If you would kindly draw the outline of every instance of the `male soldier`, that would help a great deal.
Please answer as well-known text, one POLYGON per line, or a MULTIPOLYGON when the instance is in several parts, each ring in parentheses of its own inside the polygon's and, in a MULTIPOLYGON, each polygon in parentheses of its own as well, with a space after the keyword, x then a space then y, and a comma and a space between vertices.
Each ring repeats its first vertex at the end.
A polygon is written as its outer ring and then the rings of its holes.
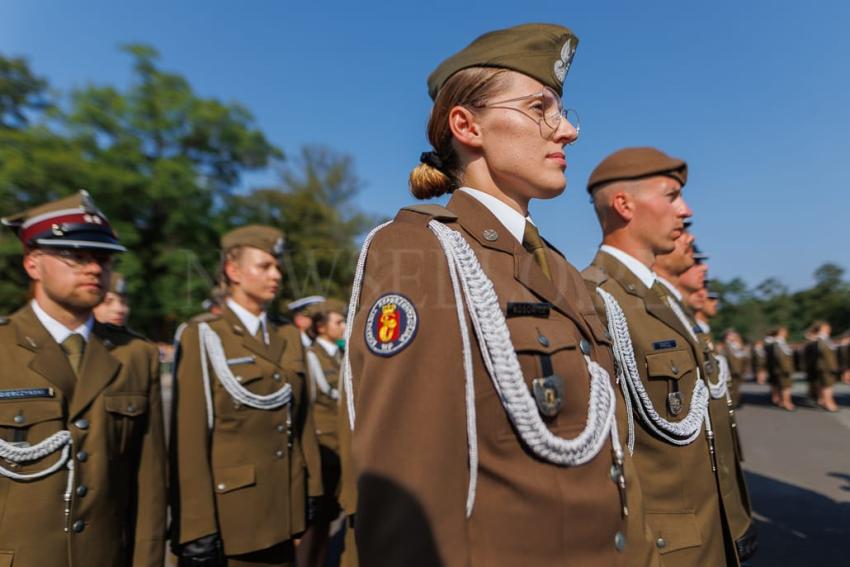
POLYGON ((647 519, 664 565, 684 566, 738 564, 734 542, 722 518, 717 482, 714 443, 707 416, 709 392, 698 376, 703 353, 666 299, 666 291, 650 268, 658 255, 673 251, 685 219, 692 215, 680 192, 687 179, 687 164, 654 148, 626 148, 609 156, 592 172, 588 185, 603 232, 603 243, 591 266, 584 271, 585 278, 598 297, 597 308, 607 321, 618 362, 618 378, 631 411, 618 417, 636 421, 628 440, 642 487, 647 519))
POLYGON ((15 229, 24 247, 23 265, 31 281, 33 300, 0 324, 0 364, 4 369, 0 383, 0 451, 4 460, 0 464, 0 565, 19 567, 162 567, 166 513, 165 456, 157 348, 121 327, 96 322, 91 311, 102 300, 109 281, 112 254, 124 251, 109 223, 86 192, 81 192, 4 219, 2 223, 15 229))
POLYGON ((695 320, 704 334, 711 336, 710 320, 717 316, 718 308, 719 294, 713 291, 709 291, 709 283, 706 279, 705 287, 696 293, 701 294, 702 302, 702 307, 696 311, 695 320))
POLYGON ((174 432, 172 436, 173 512, 175 533, 172 538, 182 565, 239 566, 291 566, 293 559, 293 539, 305 529, 309 505, 305 497, 321 495, 318 448, 305 385, 303 350, 297 330, 293 326, 279 327, 267 318, 266 309, 279 290, 281 275, 278 263, 283 243, 282 233, 273 227, 251 225, 234 230, 222 236, 221 281, 229 293, 222 314, 212 321, 189 324, 180 338, 176 364, 174 432))
POLYGON ((689 330, 690 339, 698 345, 702 358, 700 365, 701 377, 708 387, 710 394, 709 411, 716 442, 717 474, 722 500, 722 513, 731 533, 735 539, 740 561, 748 560, 756 551, 756 534, 752 525, 751 508, 748 489, 741 465, 742 456, 738 428, 730 392, 728 364, 724 358, 716 352, 712 338, 697 323, 695 315, 704 304, 704 287, 696 287, 702 286, 707 268, 705 261, 707 257, 694 245, 694 263, 683 271, 679 271, 689 262, 680 245, 672 253, 656 257, 654 270, 660 282, 665 285, 667 298, 685 328, 689 330))
POLYGON ((733 406, 736 410, 739 405, 740 400, 736 398, 736 393, 741 391, 733 385, 743 383, 745 373, 746 374, 749 361, 749 354, 744 345, 743 340, 739 333, 733 329, 727 329, 723 334, 724 355, 726 356, 730 372, 730 379, 733 384, 732 393, 733 406))
POLYGON ((113 272, 110 281, 109 288, 102 302, 94 308, 93 313, 98 322, 111 324, 117 326, 125 326, 130 312, 127 283, 123 275, 117 272, 113 272))
POLYGON ((313 295, 296 300, 288 304, 287 306, 292 316, 293 323, 300 332, 302 343, 305 349, 312 345, 312 340, 307 332, 312 325, 311 308, 325 301, 325 297, 318 295, 313 295))

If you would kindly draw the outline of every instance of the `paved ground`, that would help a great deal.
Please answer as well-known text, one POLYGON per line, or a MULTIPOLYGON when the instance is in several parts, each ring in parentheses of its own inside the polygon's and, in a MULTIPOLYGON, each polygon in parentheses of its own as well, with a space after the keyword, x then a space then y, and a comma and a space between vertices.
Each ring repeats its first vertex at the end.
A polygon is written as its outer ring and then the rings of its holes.
POLYGON ((804 382, 796 382, 794 388, 794 401, 799 407, 795 412, 787 412, 770 405, 768 387, 750 383, 744 386, 743 406, 738 410, 747 473, 760 542, 759 552, 750 564, 755 567, 834 566, 850 566, 850 386, 840 385, 836 386, 836 398, 842 409, 833 415, 806 401, 804 382))

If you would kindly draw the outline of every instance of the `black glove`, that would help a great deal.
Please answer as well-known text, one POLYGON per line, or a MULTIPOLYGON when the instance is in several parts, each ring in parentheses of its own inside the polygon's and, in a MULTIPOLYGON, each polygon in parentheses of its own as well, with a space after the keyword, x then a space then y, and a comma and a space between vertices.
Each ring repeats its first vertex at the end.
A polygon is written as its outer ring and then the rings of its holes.
POLYGON ((308 526, 312 525, 318 517, 321 501, 321 497, 309 496, 308 495, 306 503, 306 522, 308 526))
POLYGON ((736 545, 740 561, 743 562, 751 558, 756 552, 758 548, 758 534, 753 525, 751 525, 742 537, 736 541, 736 545))
POLYGON ((187 543, 181 546, 179 553, 178 567, 226 567, 227 562, 223 552, 221 541, 218 534, 212 534, 187 543))

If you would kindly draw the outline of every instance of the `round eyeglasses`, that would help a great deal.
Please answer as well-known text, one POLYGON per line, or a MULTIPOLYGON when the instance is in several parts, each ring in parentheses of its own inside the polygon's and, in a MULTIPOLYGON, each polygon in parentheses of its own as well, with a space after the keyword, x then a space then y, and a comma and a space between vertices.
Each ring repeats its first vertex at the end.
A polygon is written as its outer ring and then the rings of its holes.
POLYGON ((545 88, 540 92, 511 99, 475 104, 474 108, 498 108, 518 111, 538 124, 542 138, 547 139, 552 139, 560 126, 562 120, 566 120, 575 130, 575 136, 565 145, 572 145, 578 140, 581 128, 579 116, 576 110, 571 108, 565 109, 559 96, 551 89, 545 88), (507 106, 513 103, 525 103, 518 106, 507 106))

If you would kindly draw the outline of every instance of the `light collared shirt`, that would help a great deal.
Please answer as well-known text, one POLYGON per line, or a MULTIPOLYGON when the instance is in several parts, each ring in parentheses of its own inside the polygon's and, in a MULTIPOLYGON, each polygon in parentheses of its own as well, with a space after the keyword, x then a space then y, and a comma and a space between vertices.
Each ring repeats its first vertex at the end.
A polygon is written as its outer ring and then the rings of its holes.
POLYGON ((600 251, 606 252, 625 265, 647 288, 651 288, 657 278, 653 271, 631 255, 619 249, 609 245, 604 244, 600 247, 600 251))
POLYGON ((699 320, 700 319, 695 319, 695 320, 697 324, 701 329, 704 334, 710 334, 711 330, 710 325, 706 322, 699 320))
POLYGON ((260 328, 263 330, 263 342, 268 345, 268 335, 266 319, 266 313, 262 312, 259 316, 255 315, 236 302, 231 298, 227 298, 226 302, 228 306, 236 315, 250 335, 255 336, 260 328))
POLYGON ((36 300, 32 300, 31 305, 35 314, 38 319, 58 344, 62 344, 72 333, 80 334, 87 343, 94 324, 94 318, 91 314, 87 321, 75 329, 70 329, 52 317, 43 310, 36 300))
POLYGON ((670 282, 664 278, 656 274, 655 276, 658 281, 663 284, 680 303, 683 301, 683 297, 680 291, 670 282))
POLYGON ((300 331, 301 340, 303 347, 307 348, 311 346, 312 345, 312 341, 308 334, 304 331, 300 331))
POLYGON ((522 243, 525 230, 526 221, 530 222, 534 224, 530 217, 524 216, 520 213, 495 197, 482 191, 468 187, 462 187, 457 190, 467 194, 474 198, 486 207, 516 239, 518 242, 522 243))
POLYGON ((332 358, 336 356, 339 350, 339 346, 335 343, 321 337, 317 337, 316 343, 320 345, 327 354, 332 358))

